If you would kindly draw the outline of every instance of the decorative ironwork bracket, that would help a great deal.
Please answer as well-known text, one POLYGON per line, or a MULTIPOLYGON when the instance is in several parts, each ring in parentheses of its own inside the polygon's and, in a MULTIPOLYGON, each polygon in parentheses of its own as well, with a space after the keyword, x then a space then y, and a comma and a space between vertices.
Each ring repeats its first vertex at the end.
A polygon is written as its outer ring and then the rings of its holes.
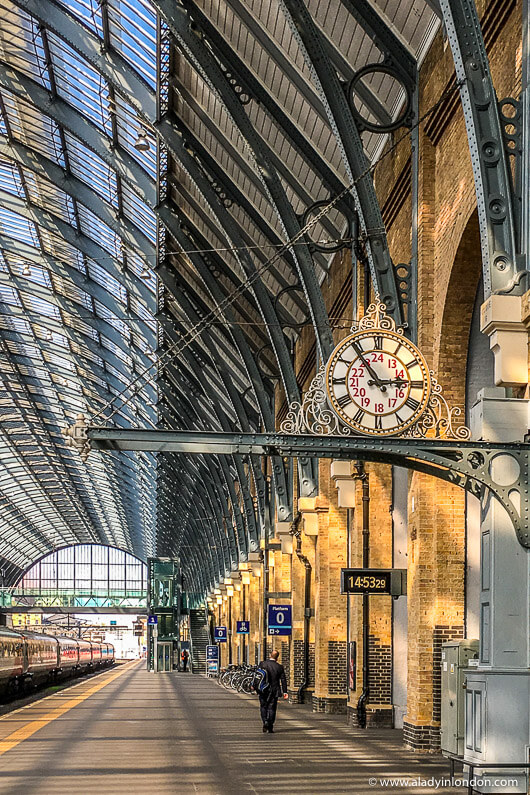
MULTIPOLYGON (((290 404, 286 418, 282 423, 280 429, 282 433, 323 435, 354 436, 354 431, 343 423, 329 405, 326 392, 325 375, 326 365, 323 363, 300 402, 296 401, 290 404)), ((463 412, 459 406, 450 407, 443 394, 443 390, 432 371, 430 371, 430 397, 425 410, 416 422, 401 437, 429 437, 441 439, 468 440, 472 433, 467 426, 457 423, 463 412)), ((362 318, 352 332, 369 330, 402 334, 404 329, 397 329, 395 321, 392 316, 387 314, 385 304, 377 297, 375 302, 371 304, 362 318)))

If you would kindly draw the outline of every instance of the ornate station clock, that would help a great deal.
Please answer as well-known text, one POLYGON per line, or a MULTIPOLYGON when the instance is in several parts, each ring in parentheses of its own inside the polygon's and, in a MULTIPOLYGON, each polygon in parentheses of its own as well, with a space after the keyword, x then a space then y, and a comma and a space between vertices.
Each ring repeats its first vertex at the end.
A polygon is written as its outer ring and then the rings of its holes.
POLYGON ((402 335, 394 330, 392 321, 379 310, 385 308, 380 304, 364 327, 347 337, 334 350, 326 366, 325 383, 329 405, 342 422, 358 433, 380 437, 400 434, 417 422, 427 407, 431 393, 431 380, 428 367, 419 349, 402 335), (379 317, 384 318, 380 328, 375 322, 379 317))

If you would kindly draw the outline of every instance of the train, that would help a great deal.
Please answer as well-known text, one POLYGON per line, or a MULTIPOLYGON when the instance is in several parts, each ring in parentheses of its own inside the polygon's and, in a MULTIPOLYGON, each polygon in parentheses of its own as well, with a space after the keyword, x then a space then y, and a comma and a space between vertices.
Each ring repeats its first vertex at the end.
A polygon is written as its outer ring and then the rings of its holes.
POLYGON ((68 637, 42 634, 22 629, 18 630, 0 626, 0 698, 4 698, 50 683, 72 676, 111 666, 115 661, 115 651, 112 644, 68 637))

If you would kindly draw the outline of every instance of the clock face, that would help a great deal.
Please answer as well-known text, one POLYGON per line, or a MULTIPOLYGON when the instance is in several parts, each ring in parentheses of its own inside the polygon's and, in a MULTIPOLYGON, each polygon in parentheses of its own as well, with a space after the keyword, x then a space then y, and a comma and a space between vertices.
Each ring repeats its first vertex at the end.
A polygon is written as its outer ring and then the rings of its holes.
POLYGON ((401 335, 394 332, 380 329, 371 329, 356 333, 343 340, 332 353, 326 368, 326 385, 329 404, 342 422, 361 434, 381 437, 401 433, 417 421, 427 406, 431 389, 429 370, 421 353, 413 344, 401 335))

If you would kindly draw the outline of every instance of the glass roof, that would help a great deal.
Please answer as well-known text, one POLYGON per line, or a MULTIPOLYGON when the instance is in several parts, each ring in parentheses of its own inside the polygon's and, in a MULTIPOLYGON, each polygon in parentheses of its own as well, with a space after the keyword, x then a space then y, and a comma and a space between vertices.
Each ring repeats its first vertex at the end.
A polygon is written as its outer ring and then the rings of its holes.
MULTIPOLYGON (((159 398, 166 402, 160 413, 183 427, 217 427, 240 420, 224 380, 228 377, 254 428, 264 422, 255 381, 251 387, 247 366, 252 356, 266 393, 292 356, 291 343, 310 321, 294 245, 267 267, 251 290, 238 289, 251 271, 266 264, 279 244, 287 239, 289 211, 299 215, 349 182, 349 168, 303 54, 280 4, 253 0, 198 0, 193 7, 194 19, 209 29, 199 45, 206 48, 208 68, 193 60, 157 15, 153 0, 0 0, 0 378, 0 559, 21 570, 46 553, 70 544, 102 543, 127 549, 142 558, 157 551, 157 535, 194 533, 192 522, 175 532, 173 515, 157 523, 156 459, 151 454, 92 455, 86 465, 60 432, 81 413, 122 426, 157 427, 159 398), (231 109, 212 76, 223 61, 219 38, 265 97, 244 103, 245 125, 231 109), (159 346, 176 344, 227 295, 235 326, 221 312, 206 336, 196 334, 176 367, 162 367, 156 353, 159 346), (159 283, 155 270, 164 210, 181 223, 174 228, 191 243, 181 254, 169 245, 172 285, 159 283), (124 400, 115 398, 147 367, 150 373, 124 400), (153 130, 166 112, 174 123, 167 141, 163 129, 153 130), (266 182, 256 147, 265 151, 270 181, 266 182), (155 317, 163 305, 172 320, 159 326, 155 317), (245 138, 246 121, 254 130, 258 144, 245 138), (279 324, 285 334, 280 343, 271 328, 279 324), (186 388, 205 397, 193 405, 186 388), (283 359, 273 347, 285 346, 283 359)), ((382 51, 341 0, 309 0, 306 4, 325 40, 332 66, 346 83, 362 65, 381 62, 382 51)), ((413 59, 419 62, 438 26, 438 18, 426 0, 372 0, 372 12, 395 33, 413 59)), ((357 108, 369 121, 396 119, 404 103, 404 91, 386 73, 376 70, 360 87, 357 108)), ((344 216, 339 212, 323 217, 312 232, 314 241, 332 244, 345 233, 344 216)), ((360 136, 368 162, 376 160, 388 139, 367 129, 360 136)), ((324 283, 333 254, 308 247, 318 283, 324 283)), ((185 468, 178 468, 187 495, 185 468)))
MULTIPOLYGON (((134 179, 124 180, 109 157, 103 158, 83 136, 83 125, 65 126, 25 94, 2 88, 0 95, 0 369, 0 556, 23 569, 48 551, 68 544, 98 542, 129 549, 142 558, 155 551, 155 461, 148 454, 92 457, 87 467, 67 444, 61 430, 81 412, 94 416, 129 383, 133 374, 153 364, 156 345, 154 250, 156 239, 156 219, 134 179), (132 241, 146 242, 136 249, 132 241)), ((134 146, 143 123, 125 96, 117 95, 101 74, 57 34, 10 0, 0 0, 3 23, 0 32, 1 68, 11 68, 65 103, 103 135, 111 150, 132 158, 150 181, 156 177, 156 141, 149 135, 149 151, 138 151, 134 146)), ((145 0, 112 0, 103 6, 95 0, 70 0, 61 4, 103 41, 107 28, 110 44, 152 88, 156 81, 156 17, 145 0)), ((156 422, 156 386, 143 382, 133 398, 117 412, 112 421, 124 426, 153 426, 156 422)))

